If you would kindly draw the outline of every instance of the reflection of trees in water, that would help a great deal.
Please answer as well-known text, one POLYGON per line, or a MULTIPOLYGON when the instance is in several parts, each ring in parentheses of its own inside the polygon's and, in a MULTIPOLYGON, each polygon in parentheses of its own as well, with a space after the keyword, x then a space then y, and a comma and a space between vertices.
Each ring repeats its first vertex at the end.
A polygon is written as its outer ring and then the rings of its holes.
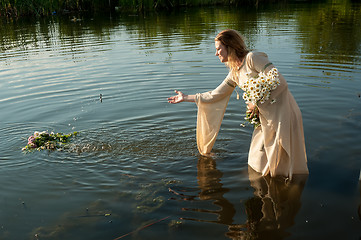
POLYGON ((193 8, 186 11, 180 11, 169 13, 163 13, 155 15, 143 16, 130 16, 122 18, 122 22, 126 27, 128 34, 142 42, 141 47, 151 49, 158 45, 165 47, 169 47, 176 42, 180 43, 184 45, 184 50, 189 50, 190 45, 194 51, 194 46, 198 46, 204 40, 211 43, 219 30, 229 28, 233 28, 238 30, 247 37, 248 41, 252 41, 257 28, 257 14, 241 10, 236 11, 226 8, 193 8))
POLYGON ((190 46, 198 46, 204 40, 211 42, 220 29, 231 27, 237 29, 246 36, 248 42, 252 42, 252 39, 257 31, 257 18, 256 14, 245 11, 236 11, 228 9, 208 8, 195 8, 185 11, 181 11, 169 13, 150 13, 146 15, 123 15, 113 16, 109 20, 109 16, 85 17, 78 22, 73 22, 67 17, 63 18, 59 17, 45 18, 38 20, 6 22, 0 29, 0 52, 5 52, 11 50, 23 51, 25 53, 30 50, 39 48, 54 49, 59 49, 65 46, 76 46, 75 52, 81 52, 82 48, 86 48, 90 45, 97 44, 102 41, 109 40, 113 34, 126 33, 132 40, 130 43, 138 46, 143 49, 152 49, 156 46, 161 46, 165 48, 179 44, 184 45, 185 49, 190 46), (119 26, 125 29, 120 30, 119 26))
POLYGON ((264 177, 249 168, 249 178, 251 185, 254 189, 254 196, 244 202, 245 206, 247 218, 246 223, 240 224, 234 223, 234 219, 236 211, 232 203, 227 200, 223 195, 230 190, 225 188, 221 182, 222 172, 217 169, 215 159, 200 157, 197 167, 198 169, 198 182, 200 189, 199 198, 202 200, 211 200, 213 204, 220 208, 212 211, 201 209, 186 209, 184 210, 205 213, 217 214, 217 220, 205 220, 194 218, 185 218, 188 220, 201 221, 228 225, 228 231, 225 235, 231 239, 283 239, 290 234, 286 231, 294 224, 294 220, 301 206, 300 198, 308 175, 295 175, 291 181, 287 181, 283 178, 276 178, 264 177))
POLYGON ((8 52, 11 56, 11 52, 19 52, 24 55, 33 54, 37 53, 31 50, 38 49, 50 51, 70 51, 71 54, 82 53, 84 49, 89 48, 89 44, 94 47, 100 42, 104 42, 109 39, 110 33, 115 26, 109 19, 104 18, 100 18, 84 20, 78 23, 71 22, 68 18, 55 17, 53 18, 44 18, 37 20, 36 19, 8 22, 0 22, 2 26, 0 29, 0 53, 8 52))
POLYGON ((309 5, 297 14, 298 26, 299 30, 305 35, 301 38, 302 44, 302 52, 308 54, 308 58, 321 58, 324 60, 333 60, 333 62, 349 62, 350 56, 356 56, 360 54, 361 36, 360 26, 361 24, 361 10, 359 4, 352 4, 347 1, 333 1, 333 3, 314 5, 309 5))
POLYGON ((347 58, 359 55, 361 40, 361 13, 360 4, 352 4, 347 1, 341 1, 337 3, 304 4, 296 7, 285 5, 270 5, 271 11, 267 8, 257 11, 253 9, 212 7, 206 8, 194 8, 170 12, 148 13, 141 15, 129 15, 125 14, 108 16, 80 17, 81 21, 73 23, 69 17, 56 17, 8 22, 0 22, 0 52, 5 52, 11 50, 26 52, 33 49, 64 49, 64 45, 72 54, 81 53, 91 47, 107 44, 107 40, 111 39, 114 35, 125 34, 132 39, 130 43, 138 46, 144 50, 152 50, 160 46, 166 51, 175 46, 180 46, 179 50, 195 50, 204 41, 211 43, 218 31, 227 28, 237 29, 244 35, 250 48, 254 48, 252 44, 261 31, 272 33, 275 28, 281 24, 289 24, 290 16, 295 16, 295 25, 302 50, 310 58, 332 59, 334 61, 343 61, 347 58), (274 13, 274 8, 279 8, 278 12, 274 13))

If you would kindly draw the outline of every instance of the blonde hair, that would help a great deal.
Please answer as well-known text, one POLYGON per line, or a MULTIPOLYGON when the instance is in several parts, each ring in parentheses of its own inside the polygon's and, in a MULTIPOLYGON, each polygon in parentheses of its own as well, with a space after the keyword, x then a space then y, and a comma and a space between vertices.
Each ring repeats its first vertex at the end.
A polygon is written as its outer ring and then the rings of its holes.
POLYGON ((233 75, 235 75, 238 70, 239 64, 242 62, 249 51, 247 48, 243 38, 236 30, 229 29, 221 31, 215 38, 215 41, 219 41, 226 47, 228 55, 228 62, 226 62, 226 66, 229 68, 233 75))

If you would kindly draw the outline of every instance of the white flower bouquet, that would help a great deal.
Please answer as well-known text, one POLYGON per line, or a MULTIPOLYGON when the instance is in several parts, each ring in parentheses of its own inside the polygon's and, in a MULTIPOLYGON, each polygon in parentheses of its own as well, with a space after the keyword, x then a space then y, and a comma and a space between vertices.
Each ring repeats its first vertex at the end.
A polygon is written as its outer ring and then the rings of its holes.
MULTIPOLYGON (((255 128, 259 126, 260 122, 258 114, 258 104, 260 103, 262 104, 269 100, 271 93, 271 91, 275 90, 280 83, 278 70, 276 68, 272 68, 266 75, 264 72, 258 73, 260 74, 254 77, 251 77, 250 74, 246 74, 248 78, 244 83, 239 86, 244 92, 243 94, 243 98, 247 104, 252 103, 255 107, 253 114, 247 111, 245 119, 251 123, 255 128)), ((271 100, 271 104, 275 103, 275 100, 271 100)))

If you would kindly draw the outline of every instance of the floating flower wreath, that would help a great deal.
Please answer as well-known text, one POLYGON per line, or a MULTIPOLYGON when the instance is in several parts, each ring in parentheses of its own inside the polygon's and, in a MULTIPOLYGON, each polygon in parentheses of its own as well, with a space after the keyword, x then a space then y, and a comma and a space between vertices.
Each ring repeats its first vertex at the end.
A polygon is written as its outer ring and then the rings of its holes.
MULTIPOLYGON (((247 111, 245 119, 252 124, 256 129, 260 124, 259 116, 258 111, 258 103, 262 104, 269 100, 272 91, 276 89, 280 83, 278 70, 276 68, 272 68, 266 75, 264 72, 258 73, 260 74, 252 78, 248 72, 246 75, 248 78, 244 83, 239 86, 244 92, 243 97, 246 103, 252 103, 255 107, 253 113, 247 111)), ((275 103, 275 100, 271 100, 271 104, 275 103)))
POLYGON ((79 132, 74 132, 69 134, 55 133, 53 132, 49 133, 45 131, 41 132, 35 131, 33 135, 29 136, 28 140, 28 144, 23 148, 22 149, 23 151, 42 150, 46 149, 53 150, 57 149, 62 148, 68 143, 69 143, 72 136, 76 136, 79 132))

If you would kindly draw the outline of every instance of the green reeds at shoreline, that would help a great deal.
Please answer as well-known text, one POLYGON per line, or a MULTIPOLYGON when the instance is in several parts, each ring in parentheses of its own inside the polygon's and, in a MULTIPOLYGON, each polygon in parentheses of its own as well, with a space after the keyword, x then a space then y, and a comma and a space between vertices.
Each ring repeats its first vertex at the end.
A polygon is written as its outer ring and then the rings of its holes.
POLYGON ((29 15, 30 16, 46 16, 54 14, 62 14, 72 12, 79 12, 83 11, 92 12, 99 12, 119 10, 122 11, 143 11, 163 9, 171 10, 180 7, 214 5, 220 4, 225 5, 239 5, 243 4, 250 5, 257 5, 259 1, 262 2, 273 2, 276 0, 0 0, 0 17, 16 17, 29 15))
POLYGON ((119 8, 126 10, 144 10, 171 9, 181 7, 199 6, 210 5, 216 5, 220 4, 227 5, 235 5, 239 3, 245 3, 249 4, 258 2, 260 0, 118 0, 119 8))
POLYGON ((60 13, 66 13, 74 11, 92 11, 97 10, 102 11, 110 9, 111 4, 113 4, 118 1, 116 0, 56 0, 0 0, 0 17, 17 17, 26 15, 33 16, 45 16, 60 13))

